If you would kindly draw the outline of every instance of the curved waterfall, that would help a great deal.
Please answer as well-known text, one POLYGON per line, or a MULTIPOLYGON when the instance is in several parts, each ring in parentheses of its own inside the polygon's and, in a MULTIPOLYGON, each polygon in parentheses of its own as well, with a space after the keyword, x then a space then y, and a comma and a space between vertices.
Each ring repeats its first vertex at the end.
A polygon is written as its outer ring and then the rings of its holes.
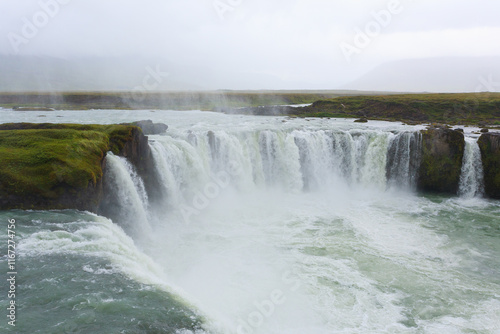
MULTIPOLYGON (((464 253, 462 243, 467 243, 470 233, 442 236, 443 231, 456 231, 441 226, 458 222, 445 220, 456 210, 465 211, 451 202, 435 203, 424 197, 411 195, 416 188, 422 148, 422 137, 418 131, 387 131, 359 129, 339 130, 294 128, 286 130, 265 129, 248 131, 212 130, 188 130, 150 137, 150 146, 161 198, 149 201, 141 179, 125 159, 107 154, 108 187, 113 187, 112 192, 119 206, 117 222, 134 237, 138 244, 164 270, 166 286, 180 287, 192 307, 205 318, 204 329, 209 333, 307 333, 355 332, 366 333, 389 331, 405 333, 430 332, 437 328, 456 329, 437 313, 423 317, 429 309, 446 309, 447 313, 474 314, 476 307, 460 306, 464 294, 473 294, 482 309, 490 307, 497 313, 500 308, 494 301, 481 299, 481 291, 476 288, 477 277, 460 276, 462 286, 458 294, 448 282, 457 278, 457 272, 466 269, 460 258, 487 261, 474 256, 480 252, 464 253), (436 214, 444 206, 451 206, 445 215, 436 214), (450 237, 462 240, 456 245, 449 242, 450 237)), ((482 171, 479 149, 474 139, 467 138, 459 194, 468 198, 482 193, 482 171)), ((473 318, 464 321, 464 328, 491 328, 483 318, 477 324, 473 318)))
POLYGON ((231 133, 224 131, 187 133, 182 137, 161 136, 156 138, 150 142, 156 167, 163 181, 161 186, 169 201, 179 204, 180 199, 191 197, 218 174, 222 174, 231 180, 231 184, 241 191, 259 187, 275 187, 293 192, 321 190, 347 186, 360 187, 372 187, 384 190, 387 186, 398 186, 415 189, 418 165, 419 133, 405 132, 394 134, 390 132, 357 130, 343 131, 322 130, 312 131, 303 130, 281 131, 265 130, 256 132, 231 133))

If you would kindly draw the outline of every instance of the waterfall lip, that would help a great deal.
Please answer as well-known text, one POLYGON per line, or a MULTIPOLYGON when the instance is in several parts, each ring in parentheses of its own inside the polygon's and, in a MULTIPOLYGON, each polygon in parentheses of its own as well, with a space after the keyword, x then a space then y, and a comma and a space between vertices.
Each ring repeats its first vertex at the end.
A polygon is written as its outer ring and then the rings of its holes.
MULTIPOLYGON (((478 138, 483 134, 479 131, 483 128, 481 127, 471 126, 463 125, 465 126, 459 125, 455 125, 451 127, 453 128, 451 129, 456 130, 460 129, 464 131, 463 132, 465 137, 478 138)), ((500 129, 489 129, 490 132, 496 133, 500 133, 500 129)))

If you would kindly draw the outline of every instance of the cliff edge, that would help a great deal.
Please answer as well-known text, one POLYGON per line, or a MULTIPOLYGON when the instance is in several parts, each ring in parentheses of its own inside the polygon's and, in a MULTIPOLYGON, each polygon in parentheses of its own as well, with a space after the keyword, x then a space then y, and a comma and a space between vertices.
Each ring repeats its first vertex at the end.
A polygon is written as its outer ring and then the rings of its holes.
POLYGON ((45 210, 50 209, 76 209, 97 212, 103 196, 103 180, 106 152, 111 151, 117 155, 125 156, 135 165, 141 176, 146 176, 151 165, 150 152, 147 138, 138 126, 124 125, 100 125, 11 123, 9 124, 0 124, 0 155, 2 159, 2 167, 0 171, 0 210, 19 209, 45 210))

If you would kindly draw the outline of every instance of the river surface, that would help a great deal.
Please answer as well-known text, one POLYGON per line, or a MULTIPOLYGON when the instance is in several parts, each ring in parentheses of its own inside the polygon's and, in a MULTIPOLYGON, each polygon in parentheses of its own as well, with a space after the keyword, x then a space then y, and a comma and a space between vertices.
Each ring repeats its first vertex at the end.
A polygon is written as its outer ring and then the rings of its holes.
POLYGON ((1 211, 1 277, 7 278, 7 226, 9 219, 16 219, 16 328, 7 324, 8 291, 2 288, 0 333, 260 333, 279 334, 381 333, 500 333, 500 202, 482 198, 482 173, 472 128, 467 128, 467 149, 458 197, 423 195, 415 191, 420 126, 407 126, 399 123, 377 122, 359 124, 346 120, 243 116, 194 111, 118 111, 114 110, 29 112, 1 110, 0 122, 118 123, 149 119, 170 125, 166 134, 148 136, 158 178, 158 199, 146 193, 143 181, 124 158, 107 154, 107 175, 118 205, 114 219, 77 211, 1 211))

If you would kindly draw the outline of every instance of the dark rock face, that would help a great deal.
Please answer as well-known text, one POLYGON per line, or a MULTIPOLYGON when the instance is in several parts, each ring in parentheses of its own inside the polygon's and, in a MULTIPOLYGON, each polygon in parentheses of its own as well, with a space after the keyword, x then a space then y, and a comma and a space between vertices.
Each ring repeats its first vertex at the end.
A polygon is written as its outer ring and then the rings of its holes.
POLYGON ((25 210, 47 210, 70 209, 74 209, 84 211, 97 212, 103 196, 103 185, 102 178, 99 178, 96 183, 90 182, 87 188, 76 192, 75 189, 64 184, 61 184, 63 195, 56 198, 49 198, 37 196, 33 194, 20 196, 16 194, 0 192, 0 210, 7 210, 15 208, 25 210))
POLYGON ((482 134, 478 141, 481 153, 484 171, 485 192, 488 197, 500 199, 500 133, 491 132, 482 134))
MULTIPOLYGON (((142 179, 149 198, 153 201, 161 197, 161 194, 158 186, 159 182, 157 173, 155 171, 154 161, 151 150, 148 143, 148 137, 144 135, 140 128, 136 127, 132 130, 131 139, 125 142, 118 155, 126 158, 134 167, 138 174, 142 179)), ((98 207, 97 212, 108 217, 113 217, 113 207, 118 206, 113 192, 115 191, 108 183, 106 179, 106 165, 103 169, 104 181, 103 194, 98 207)))
MULTIPOLYGON (((94 179, 88 181, 84 187, 80 187, 68 183, 63 175, 56 175, 57 179, 52 187, 53 192, 42 195, 38 193, 8 191, 0 185, 0 209, 4 210, 13 209, 32 209, 36 210, 71 209, 101 213, 107 198, 114 196, 115 189, 106 189, 106 162, 105 157, 107 152, 111 150, 116 154, 127 158, 142 178, 149 195, 154 198, 158 189, 158 182, 152 155, 148 142, 148 137, 144 135, 138 126, 119 126, 109 134, 109 144, 102 147, 101 158, 95 161, 95 169, 99 171, 94 179)), ((10 129, 57 129, 65 126, 48 124, 6 124, 0 127, 10 129)), ((85 155, 75 154, 74 164, 78 164, 79 160, 85 159, 85 155)), ((46 177, 54 177, 51 172, 49 163, 49 169, 46 177)), ((89 130, 83 125, 76 130, 89 130)))
POLYGON ((151 152, 148 143, 148 137, 144 135, 142 131, 137 128, 133 128, 132 133, 131 140, 128 140, 121 149, 118 155, 125 157, 137 168, 137 171, 141 177, 147 172, 150 167, 151 157, 151 152))
POLYGON ((168 125, 161 123, 154 123, 150 120, 141 120, 143 121, 139 121, 131 123, 131 125, 134 125, 140 127, 145 135, 152 135, 164 133, 168 128, 168 125))
POLYGON ((461 132, 445 128, 437 127, 422 131, 422 154, 417 185, 417 189, 421 191, 442 193, 449 194, 457 194, 458 190, 465 145, 464 135, 461 132))
MULTIPOLYGON (((124 146, 119 155, 126 157, 135 167, 138 173, 141 177, 143 179, 146 190, 149 196, 154 200, 160 196, 158 175, 157 175, 151 150, 148 141, 148 137, 146 136, 140 131, 133 131, 133 135, 132 140, 127 142, 124 146)), ((154 124, 157 125, 162 125, 167 126, 163 124, 154 124)))

